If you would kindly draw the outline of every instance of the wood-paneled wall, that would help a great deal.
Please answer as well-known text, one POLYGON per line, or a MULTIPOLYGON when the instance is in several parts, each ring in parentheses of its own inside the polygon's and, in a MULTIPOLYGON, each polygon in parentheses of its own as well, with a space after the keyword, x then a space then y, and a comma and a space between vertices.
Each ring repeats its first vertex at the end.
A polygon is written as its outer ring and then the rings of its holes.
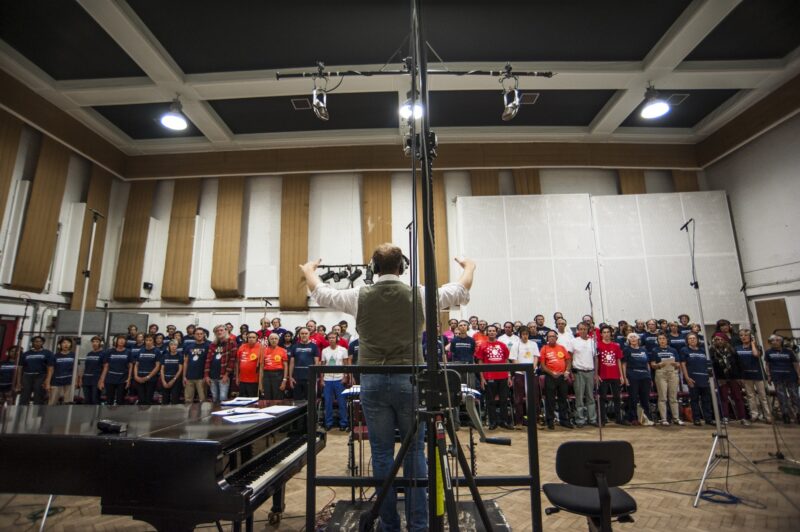
POLYGON ((499 171, 494 169, 488 170, 470 170, 470 179, 472 192, 472 196, 490 196, 499 195, 499 171))
POLYGON ((20 140, 23 126, 21 121, 4 111, 0 110, 0 221, 3 219, 8 198, 10 193, 13 173, 16 163, 20 140))
POLYGON ((369 262, 376 247, 381 244, 392 241, 391 172, 367 172, 362 175, 362 252, 364 264, 369 262))
POLYGON ((699 190, 698 176, 696 171, 678 170, 672 170, 672 174, 675 192, 695 192, 699 190))
POLYGON ((513 169, 512 171, 515 189, 515 194, 520 195, 536 195, 541 194, 541 186, 539 173, 538 169, 531 168, 529 169, 513 169))
POLYGON ((213 254, 212 261, 211 287, 218 298, 234 298, 242 296, 239 289, 239 266, 242 230, 244 203, 245 177, 231 177, 220 183, 217 199, 217 207, 213 254))
POLYGON ((618 169, 619 189, 621 194, 646 194, 646 188, 644 170, 638 169, 618 169))
POLYGON ((120 301, 140 301, 145 252, 152 208, 157 182, 152 181, 133 182, 129 192, 115 278, 114 299, 120 301))
POLYGON ((279 286, 279 295, 280 307, 282 311, 303 311, 308 309, 307 286, 298 267, 308 261, 309 204, 310 178, 308 174, 295 175, 285 176, 282 181, 281 226, 279 286))
POLYGON ((167 249, 161 294, 162 300, 189 303, 190 280, 192 272, 193 250, 196 221, 202 181, 198 179, 176 180, 174 191, 168 234, 167 249))
POLYGON ((71 153, 67 148, 49 137, 44 136, 38 157, 37 165, 13 270, 11 285, 13 289, 40 292, 44 290, 53 259, 57 241, 58 222, 67 178, 67 174, 71 153))
POLYGON ((91 261, 89 283, 86 298, 86 310, 96 309, 97 298, 102 268, 107 222, 112 182, 114 178, 109 172, 95 164, 92 164, 87 199, 87 210, 85 214, 79 251, 78 266, 75 276, 75 286, 71 302, 71 309, 76 310, 80 309, 83 295, 84 281, 83 273, 87 263, 91 235, 93 214, 89 209, 94 209, 105 217, 99 217, 95 230, 95 235, 91 261))
MULTIPOLYGON (((443 171, 434 171, 433 176, 433 194, 432 203, 434 230, 434 247, 437 276, 437 283, 441 285, 449 281, 449 247, 447 229, 446 202, 443 171)), ((419 282, 424 284, 425 280, 424 270, 425 266, 423 247, 422 190, 421 182, 417 188, 417 204, 419 263, 419 282)))

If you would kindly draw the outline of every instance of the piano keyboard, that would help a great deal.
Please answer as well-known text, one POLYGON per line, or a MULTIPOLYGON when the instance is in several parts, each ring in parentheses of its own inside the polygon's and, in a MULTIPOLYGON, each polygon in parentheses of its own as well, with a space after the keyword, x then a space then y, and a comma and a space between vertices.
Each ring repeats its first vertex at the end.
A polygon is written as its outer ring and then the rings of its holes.
POLYGON ((225 480, 230 484, 243 489, 247 488, 252 489, 254 493, 258 493, 263 487, 268 485, 277 477, 283 474, 285 470, 294 464, 306 454, 306 437, 302 435, 287 439, 280 443, 274 448, 269 450, 265 459, 256 461, 252 467, 246 467, 237 471, 225 480))

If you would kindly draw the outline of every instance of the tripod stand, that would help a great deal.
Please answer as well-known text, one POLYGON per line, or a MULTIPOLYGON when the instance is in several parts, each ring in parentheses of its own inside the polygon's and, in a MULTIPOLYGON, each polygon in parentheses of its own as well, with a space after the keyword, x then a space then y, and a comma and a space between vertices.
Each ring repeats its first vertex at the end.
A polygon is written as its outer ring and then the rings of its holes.
MULTIPOLYGON (((601 408, 599 386, 596 378, 593 388, 596 410, 597 422, 599 437, 599 441, 603 441, 603 428, 601 408)), ((596 329, 591 331, 592 358, 596 373, 598 364, 597 355, 597 333, 596 329)), ((594 322, 594 317, 592 293, 592 285, 591 281, 587 283, 585 290, 588 295, 590 310, 590 314, 592 318, 592 322, 594 322)))
MULTIPOLYGON (((719 403, 719 392, 707 341, 703 343, 707 365, 713 412, 715 419, 716 429, 713 435, 713 440, 711 448, 696 494, 693 504, 695 508, 699 505, 699 500, 704 493, 704 488, 707 480, 712 471, 723 461, 738 463, 767 482, 791 504, 800 511, 800 507, 785 494, 779 490, 775 484, 760 471, 755 463, 730 439, 726 425, 722 424, 719 403), (737 462, 731 455, 731 447, 742 457, 743 462, 737 462)), ((689 285, 694 289, 701 326, 705 325, 702 302, 696 272, 695 249, 695 241, 696 221, 691 217, 679 230, 686 231, 691 265, 692 280, 689 285), (690 224, 692 228, 692 234, 688 233, 690 224)))

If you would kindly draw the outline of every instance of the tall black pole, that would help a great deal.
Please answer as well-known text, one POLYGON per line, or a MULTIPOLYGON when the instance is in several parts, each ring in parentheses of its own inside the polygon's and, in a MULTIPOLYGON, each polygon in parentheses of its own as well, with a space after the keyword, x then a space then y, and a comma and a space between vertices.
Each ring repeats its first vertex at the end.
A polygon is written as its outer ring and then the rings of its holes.
MULTIPOLYGON (((427 369, 431 372, 437 371, 439 366, 437 355, 438 329, 437 279, 436 272, 433 231, 433 215, 431 206, 432 190, 432 150, 436 148, 431 145, 427 75, 427 64, 421 0, 411 0, 412 46, 412 72, 416 71, 419 79, 419 95, 417 95, 417 83, 412 83, 412 105, 417 101, 421 103, 422 111, 419 132, 419 146, 421 177, 422 222, 425 296, 424 300, 426 337, 426 357, 427 369)), ((438 496, 436 441, 433 423, 429 420, 427 434, 429 494, 429 526, 432 531, 443 531, 443 519, 438 514, 437 502, 438 496)), ((429 388, 426 395, 426 405, 436 404, 436 392, 429 388)))

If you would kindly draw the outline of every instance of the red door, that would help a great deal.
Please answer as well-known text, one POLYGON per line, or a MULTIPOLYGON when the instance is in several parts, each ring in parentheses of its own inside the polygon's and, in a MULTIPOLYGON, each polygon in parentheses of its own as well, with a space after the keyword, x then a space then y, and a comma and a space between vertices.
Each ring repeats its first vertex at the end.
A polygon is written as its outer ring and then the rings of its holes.
POLYGON ((16 344, 16 336, 18 319, 14 317, 2 316, 0 319, 0 340, 2 343, 2 350, 0 354, 4 356, 7 350, 12 346, 16 344))

